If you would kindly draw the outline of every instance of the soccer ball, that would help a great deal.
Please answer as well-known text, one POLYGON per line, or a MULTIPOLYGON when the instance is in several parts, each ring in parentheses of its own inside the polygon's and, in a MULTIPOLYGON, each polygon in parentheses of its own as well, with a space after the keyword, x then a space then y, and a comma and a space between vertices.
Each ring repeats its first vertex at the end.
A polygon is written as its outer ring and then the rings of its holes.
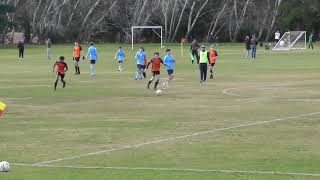
POLYGON ((8 172, 10 169, 10 164, 8 162, 4 161, 0 162, 0 172, 8 172))
POLYGON ((280 46, 284 46, 285 44, 285 42, 284 41, 280 41, 280 46))
POLYGON ((163 91, 161 90, 157 90, 156 93, 157 96, 161 96, 163 93, 163 91))

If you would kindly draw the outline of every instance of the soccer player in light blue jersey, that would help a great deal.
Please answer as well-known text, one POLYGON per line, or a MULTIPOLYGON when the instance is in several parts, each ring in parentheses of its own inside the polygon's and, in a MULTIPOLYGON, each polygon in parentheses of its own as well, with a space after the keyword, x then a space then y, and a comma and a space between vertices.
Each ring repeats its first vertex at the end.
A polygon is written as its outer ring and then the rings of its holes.
POLYGON ((168 87, 168 86, 171 81, 174 77, 173 72, 174 74, 175 64, 175 59, 171 53, 171 49, 167 49, 166 52, 166 56, 164 58, 164 64, 167 68, 168 76, 167 80, 163 83, 163 89, 169 88, 168 87))
POLYGON ((88 48, 88 52, 85 58, 86 60, 89 56, 90 58, 90 74, 92 78, 95 74, 94 66, 98 58, 98 55, 96 47, 95 47, 93 42, 90 42, 90 47, 88 48))
POLYGON ((135 57, 137 62, 137 71, 135 79, 137 80, 138 79, 143 79, 143 74, 145 67, 145 60, 147 59, 146 56, 145 51, 144 53, 144 48, 142 47, 140 48, 139 48, 138 52, 137 52, 135 57))
POLYGON ((117 59, 119 64, 118 67, 118 71, 123 71, 123 64, 126 59, 126 57, 125 53, 122 49, 122 47, 119 47, 118 51, 116 52, 115 59, 117 59))

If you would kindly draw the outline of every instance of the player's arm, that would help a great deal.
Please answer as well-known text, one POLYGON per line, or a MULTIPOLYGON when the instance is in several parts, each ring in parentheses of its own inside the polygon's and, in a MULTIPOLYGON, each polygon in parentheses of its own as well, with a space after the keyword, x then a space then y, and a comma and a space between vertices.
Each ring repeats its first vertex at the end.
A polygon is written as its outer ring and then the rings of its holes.
POLYGON ((146 67, 147 70, 149 66, 149 65, 154 62, 153 61, 152 59, 150 62, 149 61, 146 67))
MULTIPOLYGON (((83 50, 81 46, 79 46, 80 48, 80 54, 82 55, 83 54, 83 50)), ((85 56, 82 56, 83 60, 85 59, 85 56)))
POLYGON ((53 69, 53 73, 57 64, 57 62, 55 62, 52 69, 53 69))
POLYGON ((68 71, 68 67, 66 63, 64 61, 65 71, 66 73, 68 71))
POLYGON ((211 53, 207 52, 207 57, 210 63, 210 54, 211 53))
POLYGON ((114 59, 118 59, 117 58, 119 51, 117 51, 114 57, 114 59))
POLYGON ((85 59, 87 59, 89 57, 90 51, 88 48, 87 56, 86 54, 85 59))

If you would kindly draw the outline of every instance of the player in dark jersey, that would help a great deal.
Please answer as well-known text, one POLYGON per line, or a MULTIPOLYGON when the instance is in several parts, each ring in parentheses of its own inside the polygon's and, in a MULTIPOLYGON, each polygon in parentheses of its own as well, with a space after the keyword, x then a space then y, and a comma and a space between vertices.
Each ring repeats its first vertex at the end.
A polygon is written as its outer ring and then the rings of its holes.
POLYGON ((62 84, 63 82, 63 88, 65 88, 66 82, 65 80, 64 82, 65 72, 66 72, 68 71, 68 67, 66 63, 64 61, 65 58, 62 55, 59 59, 59 61, 56 61, 53 67, 53 72, 57 73, 56 74, 56 80, 54 84, 54 89, 55 91, 60 77, 62 84))
POLYGON ((159 57, 159 53, 155 51, 153 59, 148 63, 146 69, 148 69, 149 65, 152 64, 152 70, 151 68, 152 76, 150 80, 149 80, 147 88, 150 89, 150 86, 154 79, 156 78, 156 81, 154 86, 154 90, 157 90, 157 85, 159 84, 160 78, 160 68, 162 63, 163 65, 163 60, 159 57))

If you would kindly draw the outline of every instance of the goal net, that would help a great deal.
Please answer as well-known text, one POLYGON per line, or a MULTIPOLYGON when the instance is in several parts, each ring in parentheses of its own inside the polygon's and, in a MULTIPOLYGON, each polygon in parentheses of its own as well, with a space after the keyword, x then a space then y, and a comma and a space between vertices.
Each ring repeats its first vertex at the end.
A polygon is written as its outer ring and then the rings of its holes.
POLYGON ((283 50, 300 49, 306 49, 306 31, 291 31, 284 33, 280 40, 278 42, 274 47, 273 50, 283 50))
POLYGON ((163 48, 163 30, 162 26, 132 26, 131 29, 131 34, 127 33, 126 34, 131 38, 132 50, 134 50, 135 34, 135 30, 140 29, 152 29, 152 30, 160 39, 160 47, 163 48))

